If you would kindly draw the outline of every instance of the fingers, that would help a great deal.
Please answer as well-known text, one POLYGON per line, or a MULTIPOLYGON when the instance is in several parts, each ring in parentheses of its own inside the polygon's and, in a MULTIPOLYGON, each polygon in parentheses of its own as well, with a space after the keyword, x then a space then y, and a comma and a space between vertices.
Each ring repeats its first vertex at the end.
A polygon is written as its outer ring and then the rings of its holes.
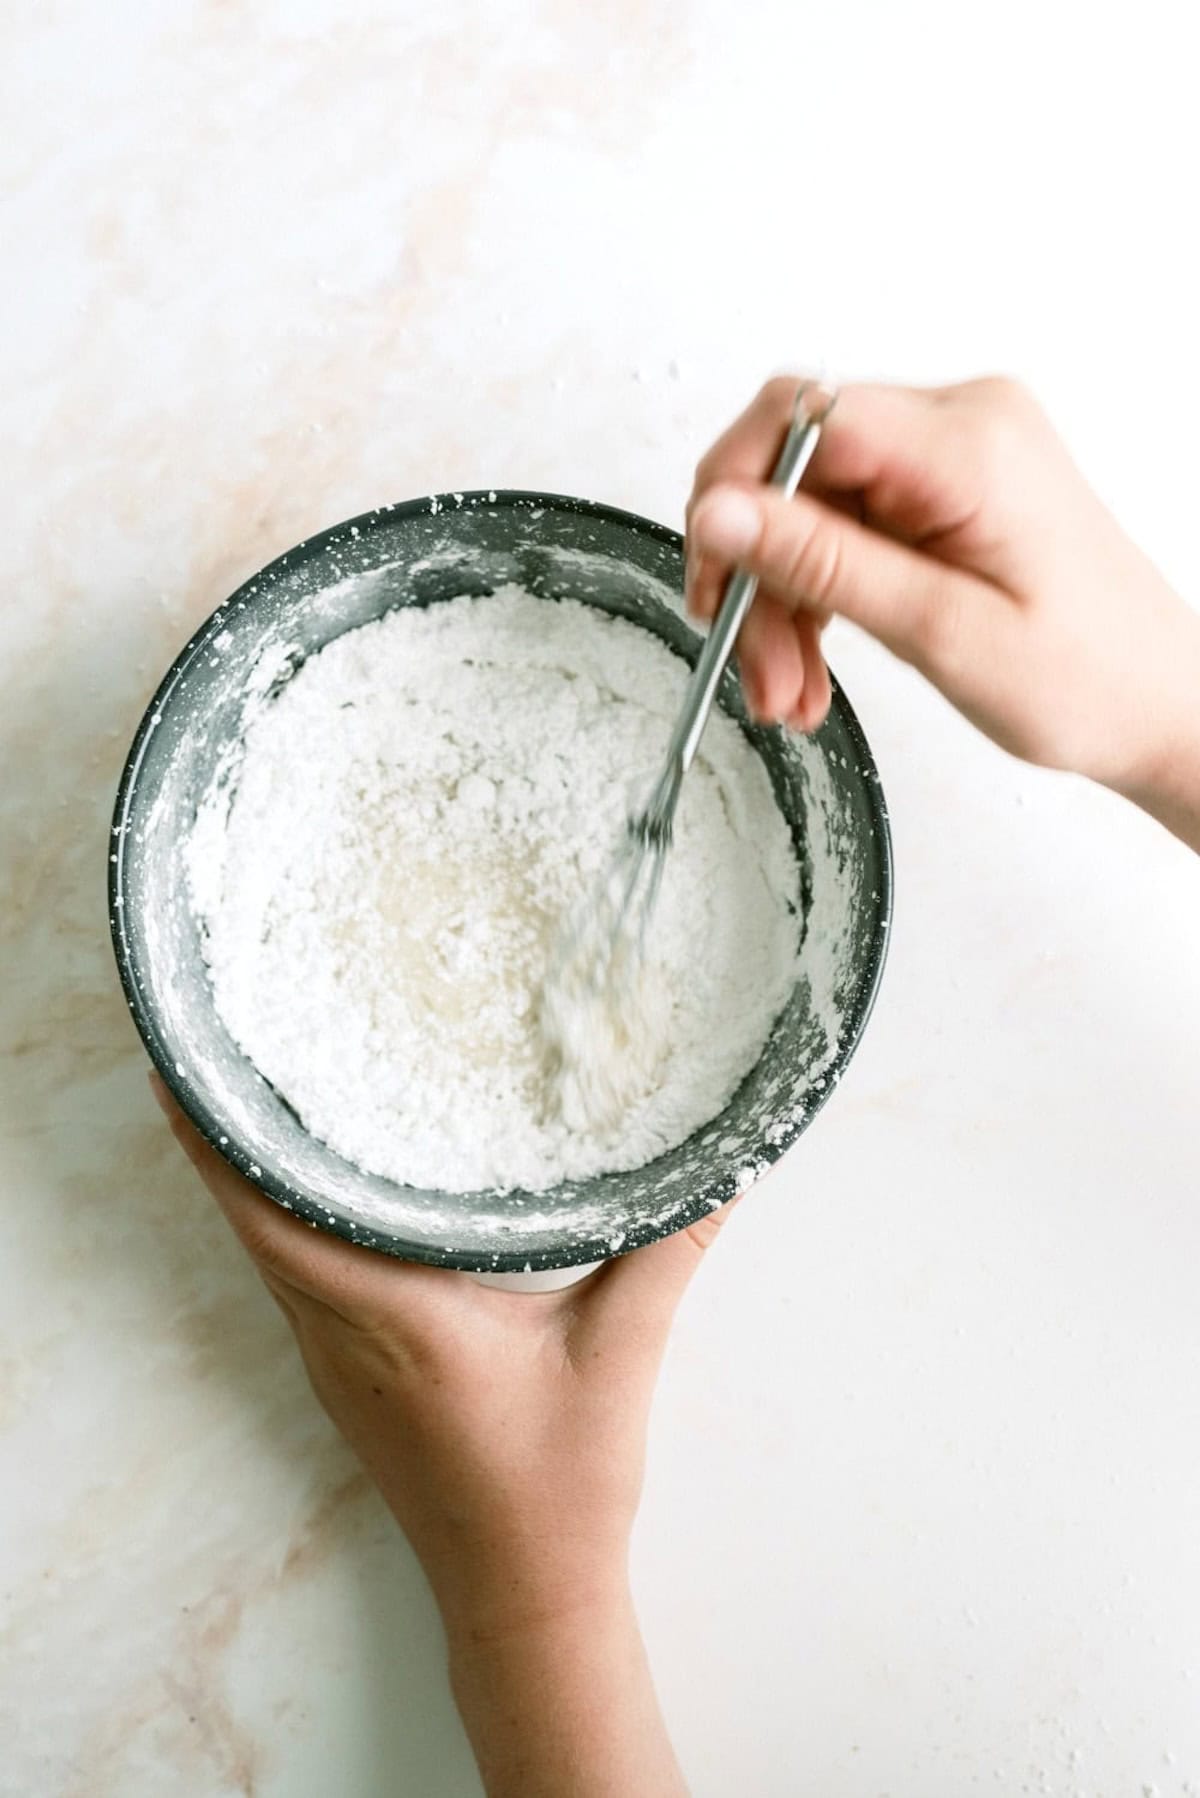
POLYGON ((348 1321, 366 1325, 395 1304, 400 1286, 404 1288, 406 1305, 412 1301, 415 1283, 425 1280, 436 1283, 452 1277, 439 1270, 399 1262, 312 1227, 290 1214, 232 1168, 185 1117, 156 1073, 150 1076, 152 1089, 172 1132, 273 1292, 280 1283, 339 1312, 348 1321))
POLYGON ((581 1290, 535 1296, 491 1291, 453 1271, 400 1262, 310 1227, 288 1213, 230 1167, 184 1116, 157 1075, 151 1075, 151 1086, 174 1134, 293 1325, 308 1310, 306 1300, 333 1312, 358 1330, 395 1339, 399 1323, 409 1348, 474 1329, 484 1313, 541 1325, 548 1311, 570 1313, 572 1330, 584 1349, 600 1348, 609 1359, 624 1359, 652 1376, 681 1294, 737 1200, 675 1235, 612 1262, 581 1290))
MULTIPOLYGON (((911 543, 953 531, 979 508, 982 475, 975 424, 978 408, 963 402, 967 389, 919 390, 880 384, 852 384, 840 389, 804 481, 805 491, 839 503, 858 495, 869 522, 911 543)), ((692 515, 702 495, 713 485, 766 482, 790 420, 799 378, 783 377, 768 382, 751 404, 699 462, 688 510, 689 550, 692 515)))
POLYGON ((832 686, 821 643, 822 621, 814 615, 797 613, 792 622, 805 670, 803 686, 799 697, 783 718, 791 729, 802 732, 810 732, 817 729, 826 719, 832 700, 832 686))
POLYGON ((832 689, 820 638, 826 619, 825 615, 793 610, 771 593, 759 593, 739 635, 736 651, 750 714, 763 723, 785 722, 794 730, 811 732, 825 720, 832 698, 832 689))
POLYGON ((807 490, 821 497, 859 493, 869 522, 910 543, 952 531, 977 508, 981 496, 977 458, 970 454, 970 433, 962 410, 945 402, 950 390, 920 390, 880 384, 857 384, 841 390, 824 429, 804 484, 807 490))
POLYGON ((719 557, 701 554, 690 525, 685 572, 685 593, 687 609, 693 618, 700 620, 710 620, 715 617, 731 570, 719 557))
POLYGON ((737 651, 743 686, 751 715, 761 721, 772 722, 788 717, 799 706, 806 675, 805 663, 794 616, 781 601, 764 594, 758 596, 743 624, 738 638, 737 651))
POLYGON ((692 499, 715 481, 762 481, 767 479, 791 419, 798 387, 805 377, 783 376, 768 381, 743 412, 714 443, 697 465, 692 499))
POLYGON ((792 500, 771 489, 720 485, 707 491, 694 507, 690 528, 698 552, 725 567, 736 564, 758 576, 774 595, 791 607, 814 613, 835 612, 862 626, 898 654, 936 676, 946 623, 962 600, 964 587, 979 583, 934 559, 881 535, 801 492, 792 500))

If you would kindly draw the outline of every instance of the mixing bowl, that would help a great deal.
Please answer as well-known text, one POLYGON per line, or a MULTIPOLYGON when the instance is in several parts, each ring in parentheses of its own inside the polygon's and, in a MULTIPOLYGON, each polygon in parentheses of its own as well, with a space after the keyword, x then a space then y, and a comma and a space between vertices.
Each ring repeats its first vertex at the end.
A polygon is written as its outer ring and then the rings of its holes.
POLYGON ((830 718, 811 739, 749 722, 734 675, 727 675, 720 699, 761 756, 796 846, 802 877, 801 951, 796 986, 758 1062, 719 1115, 676 1148, 639 1169, 559 1185, 547 1192, 442 1192, 400 1185, 358 1169, 314 1137, 232 1041, 217 1013, 183 871, 183 847, 200 803, 215 782, 236 782, 244 708, 279 689, 305 658, 342 633, 401 605, 426 606, 463 593, 482 595, 515 581, 550 604, 565 596, 628 618, 692 661, 700 641, 679 614, 683 546, 678 534, 626 512, 562 496, 510 491, 443 495, 383 508, 315 536, 268 566, 215 611, 169 669, 137 731, 117 793, 109 867, 113 941, 126 998, 150 1056, 184 1111, 230 1163, 299 1217, 349 1239, 404 1258, 485 1273, 533 1272, 592 1263, 682 1228, 758 1178, 801 1135, 834 1088, 867 1023, 885 959, 892 890, 890 839, 878 775, 860 726, 836 681, 830 718))

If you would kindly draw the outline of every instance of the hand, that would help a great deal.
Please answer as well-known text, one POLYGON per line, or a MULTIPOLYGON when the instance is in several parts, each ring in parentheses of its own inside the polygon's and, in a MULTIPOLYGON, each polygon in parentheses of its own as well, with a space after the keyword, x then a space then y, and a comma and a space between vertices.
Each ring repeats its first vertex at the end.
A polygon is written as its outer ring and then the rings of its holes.
POLYGON ((625 1554, 641 1488, 647 1416, 661 1356, 678 1301, 730 1208, 609 1265, 578 1287, 551 1294, 516 1294, 481 1286, 459 1273, 407 1264, 310 1229, 243 1180, 196 1132, 155 1077, 155 1093, 178 1140, 243 1243, 294 1332, 317 1397, 375 1480, 422 1562, 446 1622, 455 1691, 490 1793, 669 1796, 684 1789, 660 1719, 628 1591, 625 1554))
POLYGON ((992 379, 929 391, 850 385, 839 393, 800 494, 789 501, 763 484, 790 416, 797 382, 773 380, 700 462, 688 510, 688 598, 695 616, 712 617, 731 566, 738 563, 760 576, 760 593, 740 635, 739 654, 748 701, 756 715, 811 731, 824 719, 831 697, 819 636, 832 613, 850 618, 923 672, 968 718, 1012 753, 1037 763, 1086 774, 1132 796, 1200 848, 1200 620, 1170 588, 1087 486, 1036 402, 1012 381, 992 379))

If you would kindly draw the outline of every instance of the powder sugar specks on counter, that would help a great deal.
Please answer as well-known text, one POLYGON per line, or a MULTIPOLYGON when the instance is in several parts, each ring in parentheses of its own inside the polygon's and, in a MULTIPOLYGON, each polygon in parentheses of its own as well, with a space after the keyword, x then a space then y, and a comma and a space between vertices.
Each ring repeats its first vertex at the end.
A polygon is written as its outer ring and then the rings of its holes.
POLYGON ((549 602, 513 589, 396 610, 331 642, 249 715, 235 787, 206 799, 188 847, 188 869, 218 1007, 234 1038, 312 1132, 357 1166, 410 1185, 452 1191, 550 1187, 562 1180, 641 1166, 714 1118, 757 1059, 797 977, 799 877, 790 836, 762 764, 733 720, 715 712, 682 797, 675 836, 628 1012, 616 1021, 616 1050, 628 1049, 618 1104, 591 1104, 562 1028, 547 1032, 543 993, 564 922, 602 875, 629 808, 656 767, 689 670, 651 633, 574 601, 549 602))

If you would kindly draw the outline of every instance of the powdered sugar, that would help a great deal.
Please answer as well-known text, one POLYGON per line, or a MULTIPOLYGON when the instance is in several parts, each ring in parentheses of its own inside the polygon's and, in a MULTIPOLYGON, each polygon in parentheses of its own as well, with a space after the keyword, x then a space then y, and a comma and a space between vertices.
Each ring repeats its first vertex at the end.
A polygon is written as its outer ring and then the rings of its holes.
POLYGON ((648 1162, 714 1118, 757 1058, 797 979, 799 877, 791 841, 762 764, 732 719, 715 712, 681 802, 675 843, 648 936, 632 1090, 620 1115, 595 1124, 573 1106, 539 1023, 539 997, 560 923, 600 873, 632 800, 656 765, 687 676, 686 664, 646 631, 573 601, 550 603, 509 587, 492 596, 402 609, 331 641, 248 719, 235 793, 213 789, 188 844, 189 875, 218 1006, 233 1036, 312 1132, 353 1163, 406 1184, 451 1191, 546 1187, 648 1162))
POLYGON ((559 1109, 567 1126, 579 1130, 605 1130, 617 1126, 634 1098, 658 1078, 670 1051, 670 1007, 660 964, 644 953, 650 913, 650 893, 632 836, 622 831, 611 864, 598 884, 586 890, 561 927, 539 999, 538 1021, 559 1109))

